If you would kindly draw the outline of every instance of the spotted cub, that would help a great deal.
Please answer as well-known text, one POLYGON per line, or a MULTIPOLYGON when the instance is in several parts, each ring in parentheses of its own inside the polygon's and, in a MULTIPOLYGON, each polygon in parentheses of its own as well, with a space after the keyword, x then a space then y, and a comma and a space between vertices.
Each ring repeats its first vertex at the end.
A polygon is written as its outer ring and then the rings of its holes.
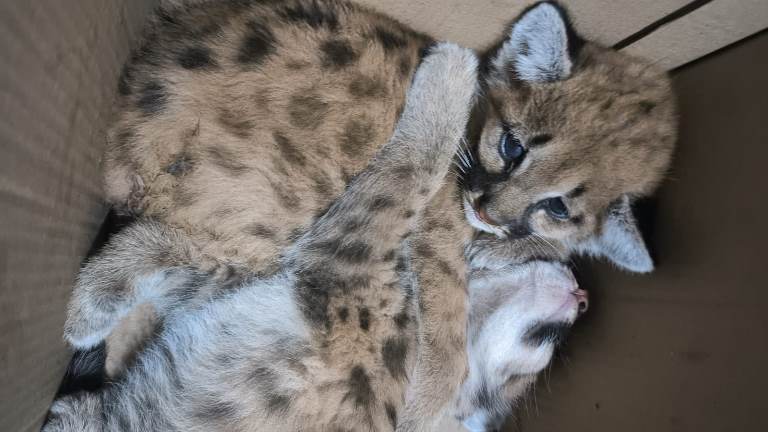
MULTIPOLYGON (((280 266, 280 252, 300 238, 392 135, 415 70, 433 40, 386 17, 345 1, 290 0, 283 2, 232 0, 212 0, 160 11, 144 43, 125 68, 119 85, 120 101, 105 160, 106 197, 120 212, 152 218, 190 240, 188 254, 164 254, 156 258, 167 265, 201 265, 204 271, 225 267, 235 273, 274 274, 280 266)), ((321 329, 355 322, 364 332, 382 323, 419 326, 415 345, 402 348, 404 358, 419 360, 405 370, 410 383, 397 419, 404 431, 419 429, 461 391, 470 362, 467 351, 467 288, 476 270, 502 271, 510 264, 540 259, 559 262, 575 252, 604 256, 624 269, 648 272, 653 266, 631 213, 631 200, 652 192, 668 166, 675 139, 675 113, 668 78, 650 64, 583 40, 573 29, 564 10, 553 1, 535 4, 513 21, 499 41, 482 54, 479 67, 481 96, 475 99, 466 141, 455 160, 454 180, 437 191, 424 210, 420 225, 409 233, 405 246, 386 255, 401 270, 407 270, 417 308, 404 312, 393 302, 361 296, 339 299, 298 298, 304 320, 321 329)), ((337 256, 367 262, 367 249, 338 245, 337 256)), ((371 212, 388 211, 392 200, 371 200, 371 212)), ((360 227, 351 221, 345 229, 354 233, 360 227)), ((496 418, 495 408, 482 416, 496 418)))

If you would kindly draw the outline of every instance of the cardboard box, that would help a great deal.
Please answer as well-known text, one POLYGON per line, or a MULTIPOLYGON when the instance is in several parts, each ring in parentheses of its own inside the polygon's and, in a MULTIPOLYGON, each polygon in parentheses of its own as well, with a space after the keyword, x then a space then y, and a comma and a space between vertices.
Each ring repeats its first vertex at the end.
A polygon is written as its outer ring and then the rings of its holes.
MULTIPOLYGON (((519 420, 508 427, 529 431, 687 431, 768 430, 768 418, 762 410, 768 375, 763 369, 768 359, 768 291, 762 267, 768 231, 764 222, 768 187, 764 166, 768 159, 768 79, 768 35, 764 32, 746 42, 675 71, 683 121, 680 147, 674 171, 651 212, 656 217, 651 239, 659 258, 659 271, 652 276, 627 276, 602 266, 582 265, 584 285, 593 290, 594 308, 585 321, 577 327, 566 354, 569 361, 557 361, 519 420)), ((0 431, 37 431, 58 385, 69 355, 60 336, 73 279, 101 224, 106 210, 101 202, 99 164, 119 70, 156 0, 0 1, 0 113, 0 396, 0 431)), ((764 29, 768 23, 768 2, 761 0, 664 0, 566 0, 582 33, 606 44, 619 46, 674 68, 764 29)), ((474 1, 448 0, 361 1, 432 34, 478 48, 497 37, 507 21, 530 2, 520 0, 474 1)))

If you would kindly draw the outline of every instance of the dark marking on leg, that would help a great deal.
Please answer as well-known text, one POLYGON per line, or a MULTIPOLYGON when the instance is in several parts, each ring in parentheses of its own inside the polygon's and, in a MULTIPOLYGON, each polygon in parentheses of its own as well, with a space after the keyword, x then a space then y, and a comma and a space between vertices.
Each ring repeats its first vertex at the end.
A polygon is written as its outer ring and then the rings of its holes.
POLYGON ((343 400, 352 399, 356 406, 366 408, 366 409, 370 408, 375 399, 375 395, 371 386, 369 377, 362 365, 357 365, 352 368, 348 381, 348 386, 349 388, 343 400))
POLYGON ((435 251, 432 246, 427 243, 423 240, 417 242, 414 246, 414 252, 420 256, 424 258, 430 258, 435 256, 435 251))
POLYGON ((372 212, 376 212, 391 208, 395 206, 395 202, 391 197, 380 195, 373 198, 370 202, 368 206, 368 210, 372 212))
POLYGON ((162 84, 156 81, 154 81, 146 84, 141 91, 141 93, 137 103, 138 108, 146 115, 151 115, 156 114, 163 110, 167 104, 168 96, 166 89, 162 84))
POLYGON ((182 68, 190 70, 195 70, 199 69, 212 68, 217 66, 216 61, 212 58, 212 54, 210 49, 204 46, 192 46, 184 49, 177 57, 177 61, 182 68))
POLYGON ((371 318, 369 309, 366 307, 358 307, 358 316, 359 326, 362 330, 367 332, 370 327, 370 318, 371 318))
POLYGON ((341 139, 341 150, 347 155, 353 157, 358 156, 370 146, 375 136, 373 125, 370 121, 364 118, 353 118, 348 121, 342 134, 341 139))
POLYGON ((396 430, 397 424, 397 412, 395 407, 392 403, 388 402, 385 402, 385 410, 389 421, 394 431, 395 428, 396 430))
POLYGON ((333 239, 318 244, 318 248, 322 249, 322 250, 340 260, 350 264, 361 264, 367 262, 370 258, 372 249, 371 246, 364 242, 359 240, 355 240, 350 242, 344 242, 340 239, 333 239))
POLYGON ((293 95, 290 99, 288 109, 291 122, 293 125, 302 128, 316 129, 323 121, 328 113, 329 108, 328 104, 324 101, 316 94, 305 94, 302 93, 293 95))
POLYGON ((306 162, 306 158, 299 148, 297 148, 291 140, 279 131, 275 131, 273 134, 273 138, 283 158, 289 163, 300 166, 304 166, 306 162))
POLYGON ((247 24, 248 32, 242 42, 237 55, 237 61, 242 64, 259 66, 271 55, 276 52, 276 39, 271 29, 264 22, 256 21, 249 21, 247 24))
POLYGON ((251 223, 244 228, 244 232, 252 236, 266 238, 270 239, 274 239, 277 233, 275 229, 259 223, 251 223))
POLYGON ((224 128, 227 131, 233 135, 244 139, 250 137, 255 126, 253 122, 245 116, 225 108, 219 112, 218 121, 224 128))
POLYGON ((404 337, 391 337, 384 341, 381 352, 383 361, 385 366, 392 376, 394 378, 399 380, 406 377, 405 361, 408 351, 408 340, 404 337))
POLYGON ((387 262, 389 262, 394 261, 397 255, 398 250, 396 249, 392 249, 385 253, 382 257, 382 261, 387 262))
POLYGON ((400 311, 397 315, 394 316, 393 320, 398 328, 398 329, 403 330, 406 328, 410 320, 410 318, 407 312, 404 307, 404 309, 400 311))
POLYGON ((342 323, 346 323, 348 319, 349 314, 349 310, 346 306, 338 309, 337 313, 338 317, 342 323))
POLYGON ((237 156, 227 149, 220 147, 208 147, 206 150, 209 158, 212 163, 228 172, 234 176, 240 176, 250 169, 249 167, 241 162, 237 156))
POLYGON ((324 172, 320 172, 315 178, 315 182, 314 189, 318 196, 322 200, 326 200, 330 201, 337 195, 334 186, 333 182, 329 175, 324 172))
POLYGON ((337 39, 332 39, 322 43, 320 46, 320 50, 323 54, 323 66, 333 68, 342 68, 351 64, 359 58, 359 53, 353 49, 348 41, 337 39))
POLYGON ((388 92, 387 88, 383 82, 379 79, 373 78, 365 75, 359 74, 349 84, 348 89, 351 95, 357 98, 385 98, 388 92))

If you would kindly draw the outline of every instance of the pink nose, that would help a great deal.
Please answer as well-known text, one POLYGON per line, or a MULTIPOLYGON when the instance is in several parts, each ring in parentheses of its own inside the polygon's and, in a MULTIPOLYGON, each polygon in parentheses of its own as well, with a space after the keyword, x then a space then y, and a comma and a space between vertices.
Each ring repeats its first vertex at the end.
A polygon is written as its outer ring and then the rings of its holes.
POLYGON ((589 304, 587 291, 578 288, 572 292, 572 293, 576 299, 578 304, 578 310, 579 316, 587 311, 589 304))

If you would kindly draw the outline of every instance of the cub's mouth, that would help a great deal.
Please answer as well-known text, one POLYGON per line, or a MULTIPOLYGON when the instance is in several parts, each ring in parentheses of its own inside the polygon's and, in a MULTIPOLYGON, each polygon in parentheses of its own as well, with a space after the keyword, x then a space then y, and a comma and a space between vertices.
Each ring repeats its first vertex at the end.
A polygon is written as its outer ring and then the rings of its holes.
POLYGON ((471 226, 481 231, 493 234, 501 238, 505 238, 509 236, 508 230, 493 219, 492 219, 482 207, 478 205, 478 200, 470 200, 470 198, 465 195, 463 198, 463 204, 465 216, 471 226))

